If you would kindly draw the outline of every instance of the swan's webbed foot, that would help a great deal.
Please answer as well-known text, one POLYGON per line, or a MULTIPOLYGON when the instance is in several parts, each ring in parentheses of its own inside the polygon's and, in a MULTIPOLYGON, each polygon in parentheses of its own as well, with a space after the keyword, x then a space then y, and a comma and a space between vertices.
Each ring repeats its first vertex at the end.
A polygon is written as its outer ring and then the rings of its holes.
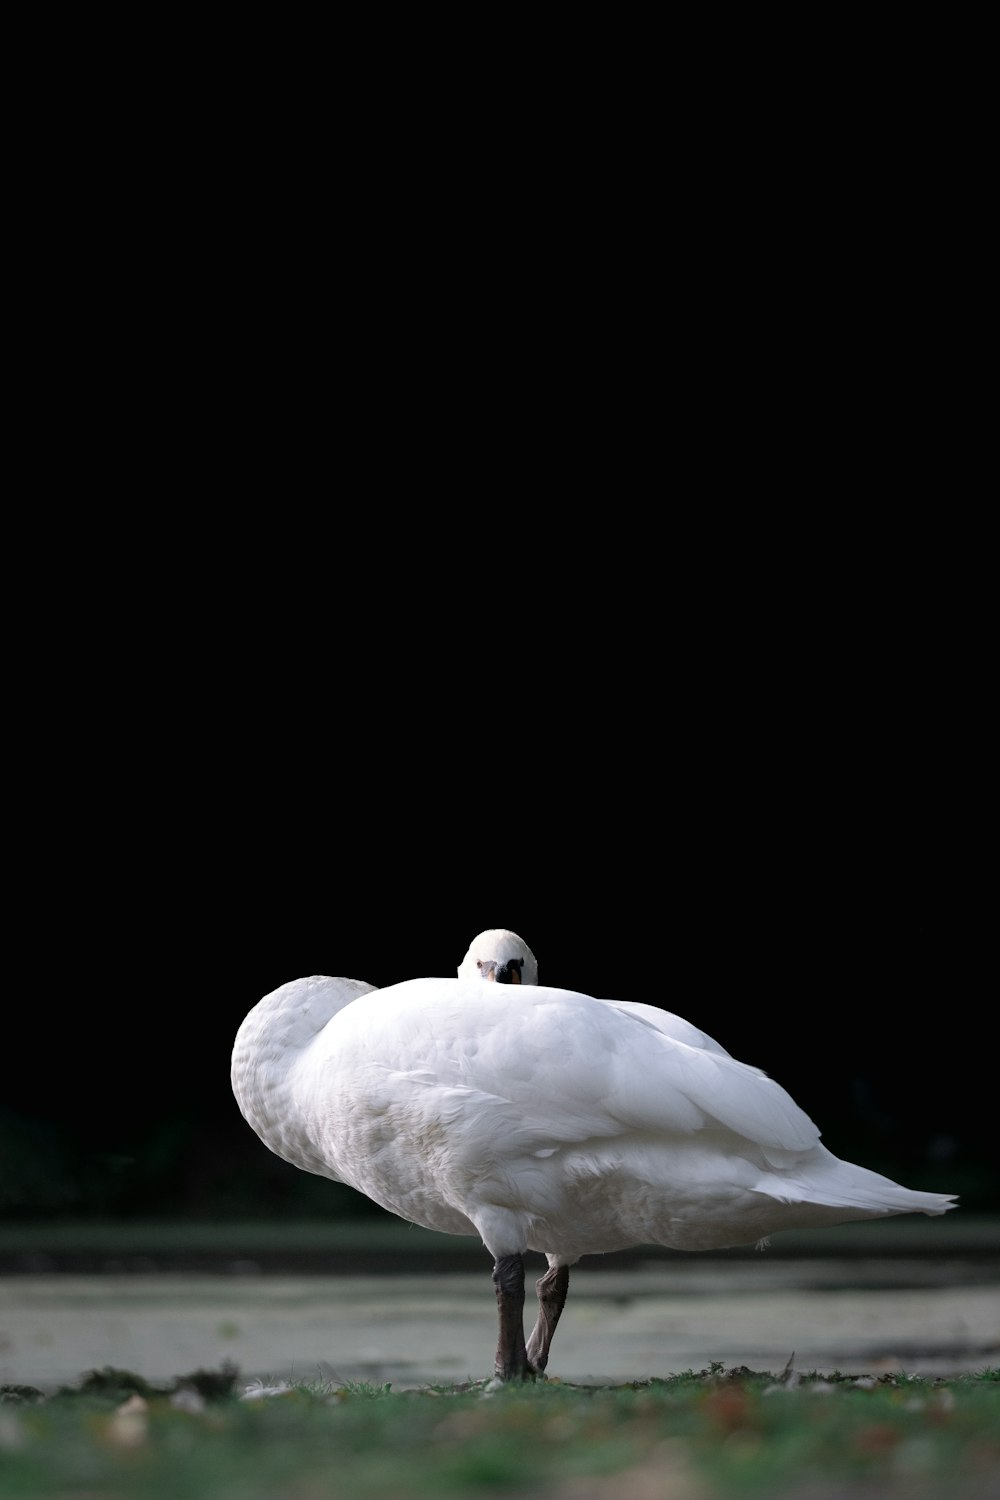
POLYGON ((527 1355, 523 1329, 524 1283, 524 1266, 522 1254, 500 1256, 494 1264, 493 1274, 498 1306, 499 1334, 495 1365, 495 1377, 501 1381, 536 1379, 537 1370, 527 1355))

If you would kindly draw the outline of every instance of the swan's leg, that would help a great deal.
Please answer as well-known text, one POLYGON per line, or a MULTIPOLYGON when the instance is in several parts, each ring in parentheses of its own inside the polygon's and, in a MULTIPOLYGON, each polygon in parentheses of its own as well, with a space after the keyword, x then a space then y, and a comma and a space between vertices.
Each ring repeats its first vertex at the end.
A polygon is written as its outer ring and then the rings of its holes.
POLYGON ((536 1371, 530 1363, 526 1351, 523 1328, 524 1282, 524 1265, 521 1253, 499 1257, 495 1262, 493 1276, 497 1298, 499 1321, 499 1336, 495 1364, 495 1376, 502 1381, 517 1379, 534 1379, 536 1371))
POLYGON ((526 1347, 527 1359, 537 1372, 545 1371, 548 1360, 550 1345, 567 1297, 569 1280, 569 1266, 553 1266, 535 1283, 539 1306, 538 1317, 526 1347))

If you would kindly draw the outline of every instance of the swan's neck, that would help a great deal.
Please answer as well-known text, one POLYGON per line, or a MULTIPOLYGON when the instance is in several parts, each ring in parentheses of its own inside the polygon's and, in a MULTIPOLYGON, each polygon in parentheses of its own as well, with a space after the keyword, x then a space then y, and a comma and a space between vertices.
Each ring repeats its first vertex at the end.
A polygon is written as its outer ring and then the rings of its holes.
POLYGON ((351 1002, 375 988, 364 982, 340 977, 314 976, 287 983, 260 1000, 243 1021, 235 1039, 231 1064, 231 1085, 242 1115, 269 1148, 284 1159, 309 1171, 320 1171, 319 1160, 310 1149, 295 1105, 294 1084, 296 1065, 333 1016, 351 1002))

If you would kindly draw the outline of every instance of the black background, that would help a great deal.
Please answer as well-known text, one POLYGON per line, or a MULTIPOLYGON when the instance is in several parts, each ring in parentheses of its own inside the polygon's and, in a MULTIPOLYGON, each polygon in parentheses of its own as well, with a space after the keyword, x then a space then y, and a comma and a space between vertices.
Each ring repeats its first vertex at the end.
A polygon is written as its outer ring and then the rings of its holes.
POLYGON ((537 237, 515 216, 497 259, 426 224, 387 239, 322 192, 288 196, 288 153, 249 191, 183 187, 169 233, 126 234, 113 254, 100 207, 38 299, 37 364, 21 373, 30 463, 7 522, 4 702, 4 987, 0 1021, 0 1212, 229 1214, 251 1204, 297 1206, 314 1183, 269 1156, 239 1117, 229 1087, 229 1051, 242 1016, 272 986, 310 972, 344 973, 376 983, 454 970, 474 932, 509 924, 534 948, 544 981, 667 1005, 779 1080, 818 1122, 830 1147, 908 1181, 996 1207, 996 560, 982 480, 986 406, 978 348, 983 280, 961 210, 949 199, 931 234, 913 172, 889 192, 882 157, 790 173, 717 153, 724 189, 682 153, 668 241, 649 231, 648 192, 626 206, 616 179, 601 230, 560 208, 537 237))
POLYGON ((8 970, 0 1109, 3 1214, 16 1217, 103 1214, 218 1217, 252 1211, 324 1212, 332 1188, 273 1159, 240 1118, 229 1086, 229 1055, 238 1024, 261 994, 310 973, 343 974, 381 986, 421 974, 453 975, 472 937, 486 926, 512 926, 535 951, 543 982, 673 1009, 779 1080, 820 1127, 828 1147, 915 1187, 962 1193, 969 1208, 998 1207, 991 870, 995 828, 989 681, 975 590, 933 588, 938 538, 856 532, 817 568, 814 551, 775 520, 765 535, 787 550, 770 561, 742 549, 761 519, 727 534, 711 512, 695 552, 625 516, 570 561, 530 532, 530 514, 509 510, 499 531, 478 530, 475 545, 416 517, 359 551, 337 549, 306 521, 269 557, 267 534, 220 533, 202 550, 191 520, 160 557, 134 547, 125 566, 89 574, 43 654, 17 658, 9 779, 8 970))

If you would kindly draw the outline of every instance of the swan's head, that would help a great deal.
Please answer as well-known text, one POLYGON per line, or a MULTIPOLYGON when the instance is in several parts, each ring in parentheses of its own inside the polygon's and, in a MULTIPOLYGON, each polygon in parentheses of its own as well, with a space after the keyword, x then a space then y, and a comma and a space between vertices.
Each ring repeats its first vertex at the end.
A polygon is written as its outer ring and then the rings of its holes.
POLYGON ((457 972, 459 979, 480 979, 504 983, 538 985, 537 961, 529 948, 517 934, 507 929, 489 929, 479 934, 472 942, 457 972))

